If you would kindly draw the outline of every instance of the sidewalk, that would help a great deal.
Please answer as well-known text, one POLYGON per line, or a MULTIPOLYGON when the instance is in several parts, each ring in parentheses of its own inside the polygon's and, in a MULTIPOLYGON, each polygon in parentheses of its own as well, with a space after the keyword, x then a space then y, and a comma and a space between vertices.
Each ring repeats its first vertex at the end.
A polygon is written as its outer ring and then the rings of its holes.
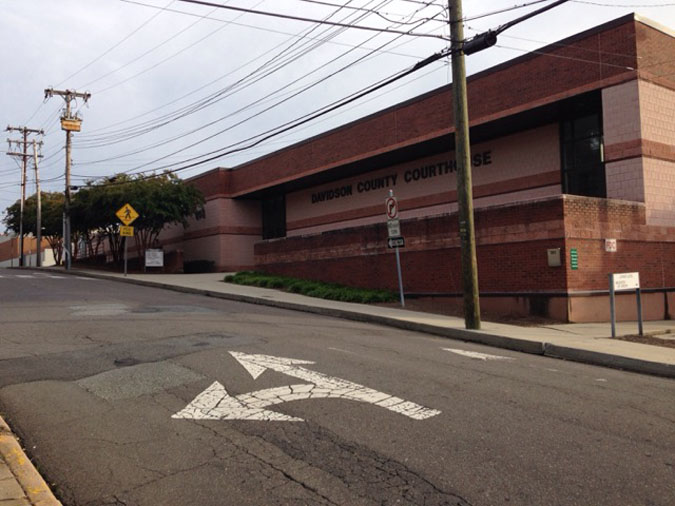
POLYGON ((60 502, 56 499, 42 478, 25 455, 16 438, 4 421, 0 417, 0 505, 5 506, 61 506, 60 502))
MULTIPOLYGON (((276 290, 223 283, 224 273, 166 275, 162 274, 131 274, 126 277, 118 273, 72 269, 70 274, 117 281, 256 304, 264 305, 377 324, 426 333, 523 352, 671 378, 675 378, 675 349, 611 339, 610 323, 557 324, 539 327, 524 327, 483 321, 481 331, 466 330, 462 318, 392 308, 325 300, 276 290)), ((23 452, 15 436, 0 417, 0 506, 56 506, 60 505, 23 452)), ((675 321, 644 322, 644 333, 675 331, 675 321)), ((637 334, 636 322, 619 322, 617 326, 617 335, 637 334)), ((44 271, 69 274, 59 268, 45 268, 44 271)))

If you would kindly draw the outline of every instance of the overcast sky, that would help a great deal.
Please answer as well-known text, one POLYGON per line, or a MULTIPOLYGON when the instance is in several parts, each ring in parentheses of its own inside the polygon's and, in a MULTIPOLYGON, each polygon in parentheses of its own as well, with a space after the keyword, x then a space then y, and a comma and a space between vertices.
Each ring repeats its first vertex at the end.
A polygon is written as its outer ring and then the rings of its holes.
MULTIPOLYGON (((231 147, 244 147, 265 132, 317 110, 407 68, 448 46, 447 1, 437 0, 212 0, 223 5, 401 32, 415 32, 415 36, 339 27, 191 4, 177 0, 0 0, 0 41, 4 57, 0 93, 0 125, 24 126, 45 130, 40 169, 43 191, 64 191, 65 138, 58 121, 65 102, 58 95, 43 101, 46 87, 92 93, 88 103, 72 102, 82 121, 82 131, 73 135, 73 184, 124 171, 132 173, 178 167, 201 160, 208 153, 219 154, 231 147)), ((470 74, 633 11, 675 29, 675 0, 574 0, 512 28, 499 37, 498 45, 466 59, 470 74)), ((335 112, 248 149, 178 173, 183 178, 220 166, 231 167, 450 82, 449 62, 441 61, 335 112)), ((476 16, 532 2, 528 0, 464 0, 467 36, 499 25, 551 2, 544 2, 486 17, 476 16)), ((20 197, 20 171, 18 161, 6 155, 7 143, 3 142, 0 155, 0 212, 20 197)), ((26 195, 35 192, 32 164, 26 195)))

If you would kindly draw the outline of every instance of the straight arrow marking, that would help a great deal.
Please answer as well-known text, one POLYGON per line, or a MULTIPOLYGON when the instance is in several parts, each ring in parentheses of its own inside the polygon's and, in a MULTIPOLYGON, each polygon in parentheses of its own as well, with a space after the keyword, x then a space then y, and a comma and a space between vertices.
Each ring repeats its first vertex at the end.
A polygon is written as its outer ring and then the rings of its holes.
POLYGON ((445 351, 448 351, 453 353, 471 358, 485 361, 490 360, 514 360, 513 358, 501 356, 487 354, 457 349, 446 348, 441 348, 445 351))

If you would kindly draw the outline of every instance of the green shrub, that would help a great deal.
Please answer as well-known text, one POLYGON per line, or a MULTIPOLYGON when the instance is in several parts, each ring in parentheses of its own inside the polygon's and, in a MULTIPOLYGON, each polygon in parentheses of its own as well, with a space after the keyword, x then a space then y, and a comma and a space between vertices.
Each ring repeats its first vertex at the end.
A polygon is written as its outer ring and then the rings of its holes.
POLYGON ((285 290, 292 293, 296 293, 319 298, 349 302, 362 303, 385 302, 396 300, 395 294, 384 290, 370 290, 350 287, 334 283, 328 283, 249 271, 244 271, 224 277, 224 281, 237 284, 285 290))

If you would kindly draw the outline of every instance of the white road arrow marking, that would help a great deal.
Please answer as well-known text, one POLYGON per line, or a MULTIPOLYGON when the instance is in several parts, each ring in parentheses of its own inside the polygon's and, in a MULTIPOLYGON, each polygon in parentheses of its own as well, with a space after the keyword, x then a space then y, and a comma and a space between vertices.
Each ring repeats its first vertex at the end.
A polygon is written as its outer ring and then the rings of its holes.
POLYGON ((481 353, 457 349, 445 348, 441 348, 446 351, 447 351, 474 359, 477 359, 485 361, 490 360, 514 360, 513 358, 509 357, 500 356, 481 353))
POLYGON ((314 362, 263 355, 253 355, 235 352, 230 353, 244 366, 254 379, 260 376, 267 368, 308 382, 311 384, 298 384, 261 390, 232 397, 220 383, 216 382, 194 399, 187 407, 175 414, 173 418, 191 419, 234 420, 303 421, 302 419, 263 409, 268 406, 296 400, 324 398, 346 399, 373 404, 416 420, 421 420, 435 416, 440 412, 343 379, 333 377, 301 367, 297 364, 310 364, 314 362))

